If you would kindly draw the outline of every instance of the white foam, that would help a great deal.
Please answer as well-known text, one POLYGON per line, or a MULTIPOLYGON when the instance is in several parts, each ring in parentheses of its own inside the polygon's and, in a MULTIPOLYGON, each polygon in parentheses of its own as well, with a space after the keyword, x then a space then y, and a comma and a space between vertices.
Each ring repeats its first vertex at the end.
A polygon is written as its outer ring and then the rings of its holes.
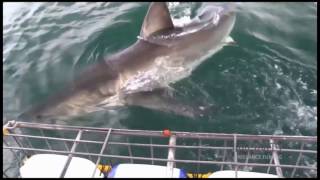
POLYGON ((301 76, 297 81, 300 85, 301 83, 301 87, 304 89, 307 89, 307 83, 302 81, 301 76))
POLYGON ((288 108, 292 111, 290 112, 296 113, 296 118, 291 119, 287 122, 293 123, 298 126, 298 127, 303 128, 310 130, 313 130, 317 128, 317 107, 310 106, 303 104, 302 104, 297 101, 290 101, 288 104, 288 108))
POLYGON ((310 93, 316 95, 317 95, 317 91, 318 90, 314 89, 313 90, 312 89, 310 93))
POLYGON ((277 89, 280 89, 282 86, 278 83, 276 82, 277 89))
POLYGON ((191 22, 191 20, 190 16, 182 16, 184 17, 172 19, 174 25, 177 26, 185 26, 183 25, 187 24, 191 22))

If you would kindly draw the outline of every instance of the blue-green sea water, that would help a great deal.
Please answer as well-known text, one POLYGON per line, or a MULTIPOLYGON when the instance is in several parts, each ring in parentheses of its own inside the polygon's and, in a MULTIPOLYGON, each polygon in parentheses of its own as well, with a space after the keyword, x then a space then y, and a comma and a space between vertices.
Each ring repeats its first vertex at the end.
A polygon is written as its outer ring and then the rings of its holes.
MULTIPOLYGON (((235 26, 230 36, 236 41, 236 45, 225 47, 220 51, 209 58, 194 71, 192 75, 172 85, 181 95, 185 101, 201 100, 216 104, 219 110, 211 113, 209 117, 198 119, 193 119, 137 107, 127 107, 114 111, 103 111, 65 120, 57 120, 53 123, 59 124, 134 129, 161 130, 167 128, 177 131, 183 131, 229 133, 294 135, 316 135, 317 129, 317 7, 311 2, 288 2, 284 3, 237 3, 238 8, 235 26)), ((149 3, 128 2, 124 3, 116 2, 90 3, 81 2, 77 3, 41 3, 5 3, 3 11, 3 123, 16 118, 23 111, 35 104, 45 101, 48 96, 56 92, 72 80, 74 76, 83 69, 116 52, 123 50, 135 42, 147 10, 149 3)), ((201 3, 169 3, 169 10, 176 23, 182 23, 195 16, 201 3)))

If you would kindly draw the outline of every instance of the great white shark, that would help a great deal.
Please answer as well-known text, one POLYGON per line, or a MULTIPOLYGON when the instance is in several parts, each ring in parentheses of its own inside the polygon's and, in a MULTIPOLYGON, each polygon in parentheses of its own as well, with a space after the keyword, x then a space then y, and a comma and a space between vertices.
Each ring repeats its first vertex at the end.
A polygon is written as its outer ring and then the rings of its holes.
POLYGON ((204 112, 208 108, 199 106, 196 107, 176 101, 172 96, 170 85, 171 84, 189 76, 194 69, 210 56, 217 52, 225 45, 232 42, 229 35, 233 28, 236 18, 233 6, 207 6, 188 24, 181 26, 175 26, 172 20, 167 6, 165 2, 152 2, 144 19, 139 36, 134 44, 127 48, 89 67, 79 74, 76 79, 58 93, 50 97, 43 103, 33 107, 21 114, 18 118, 22 120, 29 119, 56 118, 75 116, 96 111, 119 106, 138 106, 177 114, 190 117, 196 117, 204 112))

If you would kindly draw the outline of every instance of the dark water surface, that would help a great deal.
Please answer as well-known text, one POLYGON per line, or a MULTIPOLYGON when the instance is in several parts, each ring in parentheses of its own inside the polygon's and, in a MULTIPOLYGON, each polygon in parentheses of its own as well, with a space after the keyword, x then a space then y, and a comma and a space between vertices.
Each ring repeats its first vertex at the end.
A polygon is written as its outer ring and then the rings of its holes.
MULTIPOLYGON (((219 111, 212 113, 209 118, 199 119, 189 119, 179 116, 136 107, 126 107, 119 110, 93 113, 82 117, 65 120, 58 120, 53 123, 62 124, 103 127, 156 130, 167 128, 172 130, 205 132, 263 134, 310 135, 316 135, 317 124, 317 10, 313 3, 239 3, 236 22, 231 35, 236 42, 237 46, 228 46, 208 59, 195 70, 191 76, 172 85, 188 102, 196 99, 209 101, 219 106, 219 111)), ((85 67, 89 66, 115 52, 122 50, 135 42, 149 3, 82 3, 4 3, 3 46, 3 121, 14 119, 23 111, 32 105, 44 101, 47 96, 55 92, 72 80, 73 76, 85 67)), ((170 10, 177 23, 194 16, 200 3, 169 3, 170 10)))

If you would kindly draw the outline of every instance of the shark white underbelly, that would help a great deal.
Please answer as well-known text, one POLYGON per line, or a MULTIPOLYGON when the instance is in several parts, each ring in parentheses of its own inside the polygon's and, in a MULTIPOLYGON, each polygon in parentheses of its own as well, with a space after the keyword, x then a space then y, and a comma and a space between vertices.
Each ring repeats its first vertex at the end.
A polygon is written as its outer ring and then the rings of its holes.
MULTIPOLYGON (((166 88, 170 86, 170 84, 174 83, 187 77, 191 74, 194 69, 195 69, 203 62, 208 58, 223 48, 224 45, 233 41, 231 37, 227 37, 224 41, 214 48, 209 50, 207 53, 203 53, 191 63, 184 65, 183 64, 179 65, 175 63, 172 64, 167 62, 177 62, 177 60, 167 60, 171 57, 160 57, 155 60, 155 65, 151 68, 146 71, 141 71, 137 72, 137 74, 133 76, 124 83, 121 88, 121 92, 125 94, 129 94, 138 92, 149 91, 160 88, 166 88)), ((182 56, 178 58, 183 58, 182 56)), ((179 61, 182 62, 184 61, 179 61)))

